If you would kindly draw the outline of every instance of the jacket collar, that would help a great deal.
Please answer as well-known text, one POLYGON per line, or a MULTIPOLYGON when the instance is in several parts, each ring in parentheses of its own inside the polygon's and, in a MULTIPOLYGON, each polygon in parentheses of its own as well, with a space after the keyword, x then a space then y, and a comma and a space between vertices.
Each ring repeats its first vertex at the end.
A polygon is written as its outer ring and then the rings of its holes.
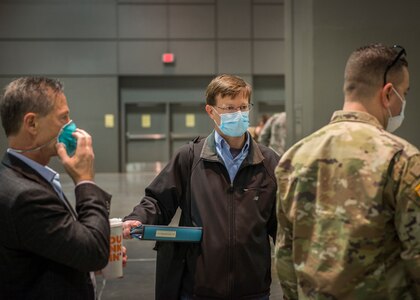
POLYGON ((369 124, 374 126, 380 129, 383 129, 383 127, 376 118, 372 115, 368 113, 359 111, 348 111, 338 110, 340 111, 335 111, 331 119, 330 123, 345 122, 351 121, 354 122, 360 122, 369 124))
MULTIPOLYGON (((29 179, 38 183, 44 187, 56 193, 50 181, 49 182, 43 177, 34 169, 23 161, 18 158, 17 157, 6 152, 1 163, 19 173, 23 176, 29 179)), ((77 214, 74 209, 69 202, 66 196, 63 193, 63 202, 75 220, 77 219, 77 214)))
MULTIPOLYGON (((216 148, 215 135, 214 129, 211 134, 205 139, 203 147, 200 156, 203 159, 210 161, 221 162, 223 163, 222 159, 218 157, 216 148)), ((259 148, 258 145, 247 132, 248 136, 250 140, 250 146, 248 155, 242 164, 251 165, 257 164, 261 163, 264 159, 264 157, 259 148)))
POLYGON ((2 164, 3 164, 8 167, 21 174, 25 177, 29 179, 37 182, 48 188, 53 189, 50 183, 45 180, 38 172, 21 160, 14 156, 6 152, 3 157, 2 164))

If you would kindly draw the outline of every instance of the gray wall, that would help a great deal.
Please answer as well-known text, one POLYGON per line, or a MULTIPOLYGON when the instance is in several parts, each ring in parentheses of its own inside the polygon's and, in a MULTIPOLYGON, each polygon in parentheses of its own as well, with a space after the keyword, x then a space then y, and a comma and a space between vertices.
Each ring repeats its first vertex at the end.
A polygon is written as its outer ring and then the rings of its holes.
POLYGON ((391 0, 375 0, 367 1, 359 0, 349 1, 325 0, 321 1, 307 0, 296 1, 286 0, 285 5, 286 65, 286 110, 295 118, 288 118, 289 128, 293 128, 290 142, 295 141, 328 123, 333 111, 343 108, 343 95, 342 90, 344 69, 346 61, 351 52, 362 45, 375 42, 379 42, 390 45, 399 44, 406 48, 408 56, 410 76, 410 91, 407 97, 406 117, 402 127, 395 132, 420 148, 420 136, 418 132, 420 122, 417 114, 420 110, 420 90, 418 86, 420 73, 420 43, 418 38, 420 33, 420 23, 417 15, 420 10, 420 2, 413 0, 408 0, 397 3, 391 0))
MULTIPOLYGON (((60 78, 64 81, 73 120, 93 134, 96 157, 96 169, 100 172, 117 171, 120 154, 119 110, 121 98, 120 78, 139 77, 159 78, 163 77, 210 76, 223 72, 239 74, 256 85, 255 97, 268 102, 277 101, 281 106, 285 98, 288 115, 289 144, 310 133, 327 123, 333 111, 342 107, 342 81, 345 61, 352 50, 361 45, 372 42, 399 43, 407 49, 411 79, 411 90, 408 97, 406 120, 397 133, 420 147, 420 140, 417 131, 420 125, 416 114, 420 109, 418 82, 420 62, 419 22, 416 14, 420 8, 417 0, 405 0, 399 6, 392 0, 350 1, 325 0, 321 1, 305 0, 255 0, 41 0, 0 0, 0 83, 2 87, 13 78, 25 75, 45 75, 60 78), (167 51, 175 52, 175 64, 167 66, 161 63, 161 54, 167 51), (115 118, 115 128, 104 128, 104 114, 112 114, 115 118), (274 89, 268 83, 279 81, 279 89, 274 89)), ((6 149, 6 139, 0 131, 0 149, 6 149)), ((138 86, 135 93, 141 95, 146 93, 138 86)))
MULTIPOLYGON (((91 133, 93 137, 96 161, 95 167, 98 172, 118 171, 118 128, 104 128, 104 114, 113 114, 117 120, 118 115, 117 28, 116 3, 109 0, 81 1, 45 0, 36 2, 19 0, 8 1, 2 0, 0 4, 0 82, 2 87, 13 78, 28 75, 42 75, 60 78, 64 83, 72 118, 78 125, 91 133)), ((2 150, 6 147, 6 142, 2 131, 0 138, 0 146, 2 150)), ((53 162, 52 166, 58 170, 63 171, 58 162, 53 162)))
MULTIPOLYGON (((235 73, 252 81, 255 75, 270 81, 280 78, 279 89, 272 93, 272 88, 256 94, 266 95, 271 93, 269 101, 284 101, 283 75, 284 71, 284 9, 283 0, 68 0, 0 0, 0 82, 3 86, 13 78, 26 75, 42 75, 60 78, 64 82, 72 117, 77 124, 93 134, 96 157, 96 171, 101 172, 119 171, 120 145, 121 139, 119 113, 121 98, 120 78, 147 76, 151 77, 206 76, 210 78, 219 73, 235 73), (161 61, 161 55, 165 52, 175 52, 175 65, 164 65, 161 61), (107 113, 115 116, 115 128, 104 127, 104 118, 107 113)), ((3 131, 0 135, 0 149, 7 147, 3 131)), ((56 161, 52 166, 61 169, 56 161)), ((142 95, 141 86, 136 88, 142 95)), ((204 89, 202 95, 204 102, 204 89)))

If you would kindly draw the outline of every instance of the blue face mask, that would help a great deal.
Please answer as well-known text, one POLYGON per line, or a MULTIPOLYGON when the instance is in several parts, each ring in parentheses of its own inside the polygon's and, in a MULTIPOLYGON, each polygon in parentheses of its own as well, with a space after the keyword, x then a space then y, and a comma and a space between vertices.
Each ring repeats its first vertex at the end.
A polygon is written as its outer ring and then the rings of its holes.
POLYGON ((219 128, 225 136, 235 137, 239 137, 243 135, 247 130, 249 126, 249 111, 242 112, 240 111, 233 113, 218 114, 216 110, 213 110, 220 116, 221 122, 219 128))
POLYGON ((75 123, 71 120, 66 124, 64 125, 60 131, 60 132, 57 139, 59 143, 63 143, 65 145, 67 154, 70 156, 73 156, 75 152, 77 145, 77 140, 76 138, 72 136, 72 134, 76 129, 77 127, 75 123))

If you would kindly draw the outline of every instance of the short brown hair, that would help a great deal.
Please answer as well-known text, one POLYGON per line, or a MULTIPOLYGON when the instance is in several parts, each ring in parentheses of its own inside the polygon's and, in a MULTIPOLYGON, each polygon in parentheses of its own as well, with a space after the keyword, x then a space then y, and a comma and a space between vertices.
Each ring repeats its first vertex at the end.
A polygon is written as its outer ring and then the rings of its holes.
POLYGON ((223 74, 214 78, 210 83, 207 88, 206 93, 206 104, 213 106, 216 104, 216 98, 219 94, 222 97, 228 96, 233 98, 237 96, 238 94, 243 93, 246 98, 248 98, 248 102, 250 102, 251 95, 252 93, 252 89, 250 85, 240 77, 232 75, 223 74))
MULTIPOLYGON (((379 44, 372 44, 358 48, 352 53, 349 58, 346 65, 344 77, 344 93, 347 94, 353 93, 355 97, 367 97, 372 95, 377 88, 382 86, 386 69, 396 58, 398 54, 395 50, 401 48, 390 47, 379 44)), ((389 82, 393 82, 395 84, 399 84, 402 79, 401 74, 404 67, 409 67, 406 59, 403 55, 388 72, 387 77, 389 82)))
POLYGON ((53 109, 55 104, 54 100, 51 96, 63 93, 63 85, 59 80, 42 77, 24 77, 14 80, 5 87, 3 95, 0 100, 0 114, 2 123, 6 136, 17 134, 22 124, 24 115, 30 112, 38 113, 42 116, 49 114, 53 109))

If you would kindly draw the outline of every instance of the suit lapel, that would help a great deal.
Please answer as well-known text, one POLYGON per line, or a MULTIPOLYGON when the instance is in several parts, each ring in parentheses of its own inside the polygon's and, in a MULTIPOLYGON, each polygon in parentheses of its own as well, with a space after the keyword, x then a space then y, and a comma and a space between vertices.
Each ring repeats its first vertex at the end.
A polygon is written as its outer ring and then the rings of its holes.
MULTIPOLYGON (((2 163, 6 166, 21 174, 25 177, 40 184, 41 185, 57 194, 50 182, 49 182, 39 174, 39 173, 24 162, 16 157, 6 152, 3 158, 2 163)), ((63 192, 64 199, 62 201, 58 195, 57 196, 58 200, 63 202, 66 207, 69 211, 74 219, 77 220, 77 214, 76 212, 66 197, 63 192)))

